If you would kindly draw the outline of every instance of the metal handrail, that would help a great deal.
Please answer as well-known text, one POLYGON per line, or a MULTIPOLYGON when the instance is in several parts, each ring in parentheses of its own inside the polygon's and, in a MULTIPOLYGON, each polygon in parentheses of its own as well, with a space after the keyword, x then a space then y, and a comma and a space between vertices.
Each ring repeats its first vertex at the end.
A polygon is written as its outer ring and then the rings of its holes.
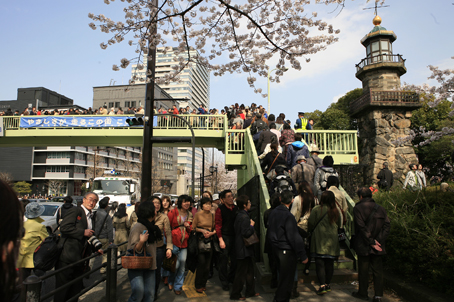
MULTIPOLYGON (((33 275, 29 276, 23 283, 26 289, 26 301, 41 301, 50 298, 59 292, 101 269, 102 268, 107 266, 108 270, 107 276, 104 276, 89 287, 85 288, 79 293, 67 301, 76 301, 79 297, 93 288, 100 283, 109 279, 109 262, 103 264, 92 269, 84 274, 44 295, 41 296, 41 285, 43 281, 70 268, 96 257, 101 256, 101 253, 96 252, 91 255, 71 264, 40 277, 33 275)), ((117 251, 118 247, 128 243, 128 240, 118 245, 110 245, 107 249, 103 250, 104 253, 108 252, 108 258, 110 258, 113 250, 115 254, 114 260, 116 262, 121 255, 117 256, 117 251)))
POLYGON ((378 54, 380 55, 370 56, 363 59, 357 64, 355 65, 357 72, 366 66, 381 63, 400 63, 404 65, 405 61, 406 60, 402 58, 402 55, 396 54, 378 54))

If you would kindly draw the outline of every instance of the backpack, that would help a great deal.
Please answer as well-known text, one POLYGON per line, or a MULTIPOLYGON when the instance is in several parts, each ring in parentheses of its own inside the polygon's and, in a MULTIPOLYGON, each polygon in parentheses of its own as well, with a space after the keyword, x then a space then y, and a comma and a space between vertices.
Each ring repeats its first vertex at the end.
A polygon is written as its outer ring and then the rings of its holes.
POLYGON ((335 171, 331 172, 323 171, 325 172, 324 175, 322 182, 320 183, 321 187, 321 190, 324 191, 326 190, 327 181, 329 176, 334 176, 338 178, 339 176, 337 172, 337 171, 333 170, 335 171))
POLYGON ((280 193, 281 193, 285 190, 293 191, 293 188, 290 181, 291 179, 291 177, 284 175, 279 175, 273 180, 274 184, 274 191, 280 193))
POLYGON ((267 125, 263 120, 259 119, 254 122, 251 127, 251 134, 253 135, 260 131, 265 130, 267 127, 267 125))
POLYGON ((35 273, 38 275, 44 275, 44 272, 48 271, 54 268, 59 258, 63 248, 63 244, 60 244, 61 236, 54 233, 49 236, 35 249, 33 257, 35 273))

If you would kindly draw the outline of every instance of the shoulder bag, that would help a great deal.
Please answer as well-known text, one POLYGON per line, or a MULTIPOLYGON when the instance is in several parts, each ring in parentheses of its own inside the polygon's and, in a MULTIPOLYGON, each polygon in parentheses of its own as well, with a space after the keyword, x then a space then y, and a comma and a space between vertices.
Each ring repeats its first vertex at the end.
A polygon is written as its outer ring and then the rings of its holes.
POLYGON ((150 254, 146 252, 145 247, 144 248, 143 247, 144 251, 143 253, 137 253, 137 255, 134 247, 132 250, 127 250, 127 255, 121 257, 122 267, 126 269, 151 269, 153 262, 153 258, 150 254))

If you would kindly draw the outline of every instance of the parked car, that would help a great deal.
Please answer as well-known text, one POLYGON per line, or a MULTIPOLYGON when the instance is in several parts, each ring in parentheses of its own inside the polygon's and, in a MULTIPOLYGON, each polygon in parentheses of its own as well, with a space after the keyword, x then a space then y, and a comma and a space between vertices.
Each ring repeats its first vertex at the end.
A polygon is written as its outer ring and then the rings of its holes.
POLYGON ((43 213, 40 217, 45 220, 41 224, 45 225, 47 230, 49 234, 55 231, 58 225, 57 224, 57 213, 60 208, 63 204, 62 202, 40 202, 44 207, 45 209, 43 213))
MULTIPOLYGON (((77 205, 78 202, 82 203, 83 201, 83 196, 70 196, 73 198, 73 202, 71 202, 75 205, 77 205)), ((52 198, 51 202, 64 202, 64 196, 60 196, 52 198)))
POLYGON ((47 199, 28 199, 30 203, 31 202, 47 202, 47 199))

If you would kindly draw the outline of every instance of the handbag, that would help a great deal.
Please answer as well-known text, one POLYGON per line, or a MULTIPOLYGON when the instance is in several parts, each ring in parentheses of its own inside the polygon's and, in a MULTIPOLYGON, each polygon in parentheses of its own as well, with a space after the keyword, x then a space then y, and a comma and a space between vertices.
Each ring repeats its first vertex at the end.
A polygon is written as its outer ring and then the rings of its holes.
POLYGON ((127 250, 127 255, 121 257, 122 267, 126 269, 151 269, 153 262, 153 258, 150 254, 145 252, 143 253, 137 253, 137 255, 134 247, 131 252, 131 250, 127 250))
POLYGON ((246 247, 250 246, 254 244, 259 243, 259 239, 255 231, 254 232, 250 237, 246 238, 243 237, 243 241, 246 247))
POLYGON ((339 242, 343 242, 345 241, 347 237, 345 233, 345 229, 340 227, 338 229, 338 240, 339 242))
POLYGON ((199 238, 198 245, 199 254, 200 253, 210 252, 211 250, 211 242, 212 242, 211 238, 199 238))
POLYGON ((163 269, 168 271, 172 273, 173 273, 176 271, 176 267, 177 257, 175 254, 171 254, 173 255, 169 258, 165 257, 163 261, 162 267, 163 269))

